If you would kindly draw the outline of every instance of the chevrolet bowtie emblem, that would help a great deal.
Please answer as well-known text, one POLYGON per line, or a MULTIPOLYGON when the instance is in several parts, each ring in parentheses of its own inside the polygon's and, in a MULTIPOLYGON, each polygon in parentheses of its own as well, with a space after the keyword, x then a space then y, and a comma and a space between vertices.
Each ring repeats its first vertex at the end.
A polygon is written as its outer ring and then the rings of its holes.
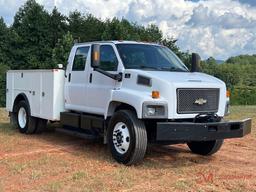
POLYGON ((194 103, 195 104, 199 105, 203 105, 207 103, 207 100, 202 98, 198 98, 200 99, 196 99, 194 103))

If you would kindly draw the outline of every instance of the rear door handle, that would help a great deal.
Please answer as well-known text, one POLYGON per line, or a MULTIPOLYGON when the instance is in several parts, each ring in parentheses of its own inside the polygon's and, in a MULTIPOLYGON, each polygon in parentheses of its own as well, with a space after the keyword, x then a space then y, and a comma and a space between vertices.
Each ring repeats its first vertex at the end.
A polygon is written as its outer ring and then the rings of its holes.
POLYGON ((71 80, 71 73, 69 73, 68 80, 69 83, 71 80))

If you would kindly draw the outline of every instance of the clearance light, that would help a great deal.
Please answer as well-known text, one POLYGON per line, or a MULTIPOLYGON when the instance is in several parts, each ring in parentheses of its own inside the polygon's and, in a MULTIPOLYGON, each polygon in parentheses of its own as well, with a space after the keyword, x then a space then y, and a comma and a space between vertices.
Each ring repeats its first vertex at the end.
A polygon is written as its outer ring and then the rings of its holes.
POLYGON ((160 92, 158 91, 152 91, 152 98, 156 99, 159 98, 160 98, 160 92))

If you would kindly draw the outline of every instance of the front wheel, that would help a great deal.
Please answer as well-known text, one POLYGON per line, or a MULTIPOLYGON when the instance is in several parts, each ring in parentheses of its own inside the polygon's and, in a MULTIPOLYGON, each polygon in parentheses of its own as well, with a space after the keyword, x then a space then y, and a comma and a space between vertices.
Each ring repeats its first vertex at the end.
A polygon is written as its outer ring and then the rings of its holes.
POLYGON ((117 162, 122 163, 126 165, 130 165, 138 163, 143 159, 146 152, 147 146, 147 134, 145 126, 143 121, 139 120, 136 116, 134 112, 127 110, 122 110, 115 113, 111 119, 109 124, 108 131, 108 145, 110 150, 113 157, 117 162))
POLYGON ((196 154, 208 156, 213 154, 217 152, 221 147, 223 143, 223 139, 219 140, 207 141, 196 141, 188 142, 187 144, 191 151, 196 154))

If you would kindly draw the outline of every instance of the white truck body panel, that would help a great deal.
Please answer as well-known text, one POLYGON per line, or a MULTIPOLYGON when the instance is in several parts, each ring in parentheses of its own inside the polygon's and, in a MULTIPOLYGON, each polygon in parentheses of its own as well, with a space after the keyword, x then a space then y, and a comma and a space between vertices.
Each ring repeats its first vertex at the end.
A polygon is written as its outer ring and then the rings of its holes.
MULTIPOLYGON (((65 109, 70 110, 78 111, 100 115, 104 115, 109 102, 111 98, 112 91, 119 87, 121 83, 114 80, 99 73, 95 71, 91 68, 91 49, 89 49, 88 55, 84 71, 72 71, 72 67, 75 53, 77 48, 91 46, 91 44, 80 44, 73 47, 70 54, 68 61, 67 71, 72 74, 70 81, 66 77, 65 82, 65 89, 64 87, 65 95, 65 109), (92 75, 92 83, 89 82, 90 74, 92 75)), ((121 64, 121 59, 119 58, 118 53, 115 47, 112 43, 102 43, 102 45, 107 45, 111 46, 114 50, 117 57, 121 64)), ((122 72, 124 70, 123 65, 118 65, 118 71, 122 72)), ((117 73, 116 71, 111 73, 117 73)))
POLYGON ((64 112, 64 70, 54 69, 52 70, 11 70, 7 72, 7 88, 6 109, 11 112, 12 112, 15 99, 19 94, 23 94, 27 97, 30 106, 31 116, 38 117, 44 119, 55 121, 60 120, 60 112, 64 112))

